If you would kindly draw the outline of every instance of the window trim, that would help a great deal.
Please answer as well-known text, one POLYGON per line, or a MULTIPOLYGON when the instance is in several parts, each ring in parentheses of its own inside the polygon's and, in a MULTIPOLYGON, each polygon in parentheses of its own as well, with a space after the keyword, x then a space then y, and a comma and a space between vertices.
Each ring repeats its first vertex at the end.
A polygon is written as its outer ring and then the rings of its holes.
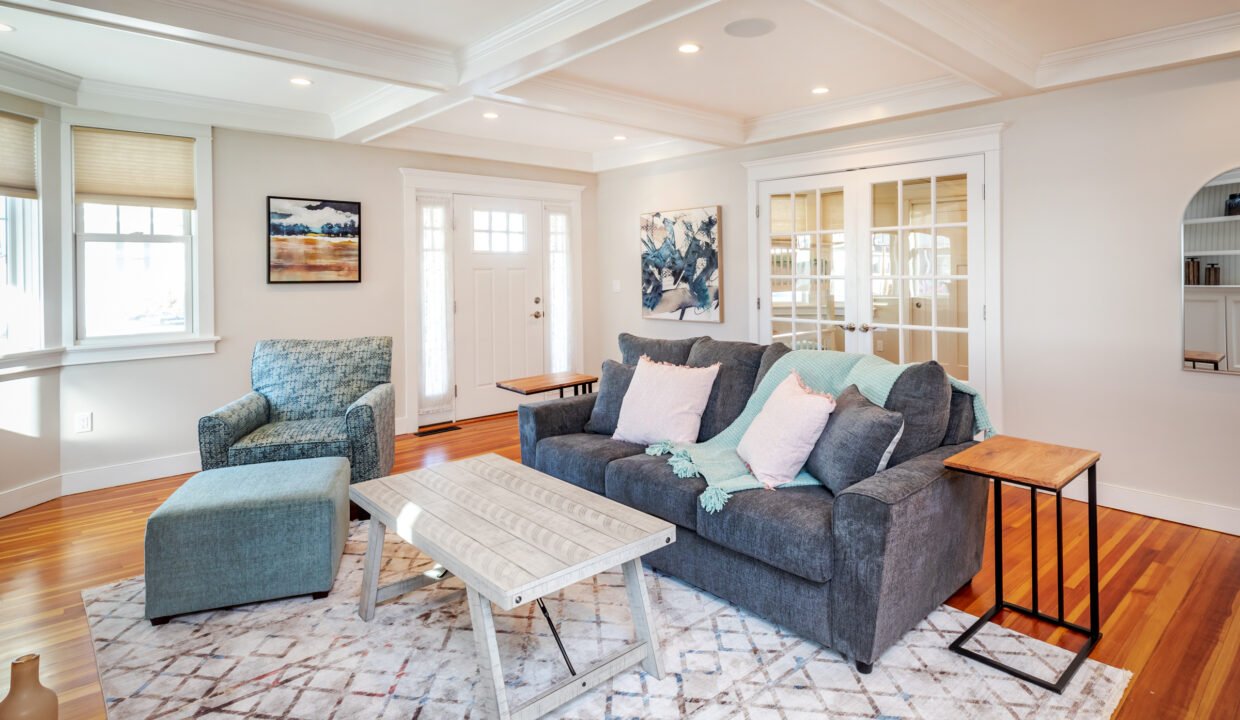
MULTIPOLYGON (((59 196, 62 222, 62 278, 61 321, 63 365, 73 365, 215 353, 219 337, 215 335, 214 311, 212 128, 204 125, 124 116, 66 108, 61 111, 60 142, 61 191, 59 196), (72 128, 75 124, 114 130, 194 137, 195 211, 190 214, 192 223, 189 250, 187 297, 187 332, 93 338, 82 338, 79 329, 81 291, 78 272, 79 240, 76 229, 80 220, 80 212, 74 196, 72 141, 72 128)), ((140 236, 143 242, 159 236, 140 236)))

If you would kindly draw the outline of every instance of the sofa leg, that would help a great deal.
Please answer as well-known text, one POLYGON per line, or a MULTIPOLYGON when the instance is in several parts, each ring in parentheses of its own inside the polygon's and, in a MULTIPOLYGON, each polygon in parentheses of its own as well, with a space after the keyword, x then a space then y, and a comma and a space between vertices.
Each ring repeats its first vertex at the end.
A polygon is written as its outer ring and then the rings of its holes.
POLYGON ((857 671, 861 674, 871 674, 873 667, 871 663, 866 663, 859 660, 855 662, 857 671))
POLYGON ((320 600, 328 597, 330 591, 323 591, 321 592, 316 592, 311 594, 312 600, 320 600))
POLYGON ((167 623, 171 620, 172 616, 163 616, 165 617, 154 618, 150 618, 149 621, 152 626, 159 626, 163 625, 167 623))

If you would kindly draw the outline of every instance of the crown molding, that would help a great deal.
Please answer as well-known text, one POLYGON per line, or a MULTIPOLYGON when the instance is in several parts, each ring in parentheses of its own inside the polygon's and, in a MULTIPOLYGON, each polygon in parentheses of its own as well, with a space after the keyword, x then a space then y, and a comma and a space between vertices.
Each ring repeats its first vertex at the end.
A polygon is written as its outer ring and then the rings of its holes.
POLYGON ((1047 54, 1038 66, 1037 83, 1039 89, 1086 82, 1106 77, 1192 62, 1240 52, 1240 12, 1220 16, 1076 47, 1047 54))
POLYGON ((457 156, 526 165, 551 167, 586 172, 593 172, 593 159, 591 153, 489 139, 444 132, 411 126, 387 134, 369 144, 377 146, 441 155, 457 156))
POLYGON ((340 139, 365 131, 372 125, 413 107, 437 95, 432 91, 391 85, 387 85, 334 111, 330 115, 334 129, 333 138, 340 139))
POLYGON ((993 99, 997 94, 966 81, 953 77, 944 77, 853 97, 836 100, 755 118, 746 123, 746 143, 751 144, 834 129, 993 99))
POLYGON ((0 53, 0 90, 26 98, 59 106, 74 105, 77 101, 77 95, 82 79, 74 75, 6 53, 0 53))
POLYGON ((883 0, 884 4, 897 10, 910 19, 971 52, 976 56, 1032 87, 1039 62, 1039 55, 1015 40, 1003 29, 960 0, 883 0))
POLYGON ((663 160, 682 157, 720 149, 718 145, 683 139, 672 139, 629 148, 618 148, 595 152, 593 156, 593 171, 597 173, 620 168, 663 160))

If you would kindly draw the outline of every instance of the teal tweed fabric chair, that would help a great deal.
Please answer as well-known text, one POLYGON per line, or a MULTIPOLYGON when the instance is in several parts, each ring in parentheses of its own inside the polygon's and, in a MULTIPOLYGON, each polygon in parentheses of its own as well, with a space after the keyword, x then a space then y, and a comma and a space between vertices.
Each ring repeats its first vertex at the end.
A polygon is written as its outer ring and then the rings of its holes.
POLYGON ((367 337, 337 340, 266 340, 256 343, 251 366, 252 392, 199 419, 200 454, 203 470, 249 464, 320 457, 344 457, 350 461, 352 484, 390 474, 394 458, 394 388, 391 382, 392 337, 367 337))

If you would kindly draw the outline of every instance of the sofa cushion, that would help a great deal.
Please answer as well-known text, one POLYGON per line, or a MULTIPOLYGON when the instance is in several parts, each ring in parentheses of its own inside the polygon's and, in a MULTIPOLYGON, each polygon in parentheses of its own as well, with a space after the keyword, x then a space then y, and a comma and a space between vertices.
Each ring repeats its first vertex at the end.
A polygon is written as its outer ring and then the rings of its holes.
POLYGON ((633 377, 635 366, 622 364, 613 360, 605 360, 602 366, 597 398, 585 427, 586 432, 611 436, 615 432, 623 400, 633 377))
POLYGON ((901 413, 904 419, 904 431, 889 463, 890 468, 942 445, 949 421, 952 390, 945 370, 934 360, 910 366, 903 372, 893 385, 885 404, 885 408, 901 413))
POLYGON ((664 362, 681 365, 686 365, 692 346, 705 336, 674 340, 641 337, 622 332, 619 336, 619 346, 624 364, 635 365, 643 354, 658 362, 664 362))
POLYGON ((720 370, 703 414, 698 436, 699 442, 709 439, 728 427, 742 412, 754 388, 754 382, 766 347, 749 342, 719 341, 703 337, 693 345, 688 355, 686 364, 697 367, 704 367, 719 363, 720 370))
POLYGON ((615 440, 607 436, 587 433, 579 433, 548 437, 538 443, 535 455, 535 469, 600 494, 604 492, 605 469, 610 462, 621 458, 644 453, 644 446, 615 440))
POLYGON ((820 485, 772 490, 757 489, 734 493, 721 511, 712 514, 695 505, 697 516, 697 533, 703 537, 732 550, 813 582, 825 582, 831 579, 833 495, 820 485))
POLYGON ((749 469, 750 473, 769 489, 793 481, 803 468, 821 436, 836 406, 835 398, 831 394, 814 391, 806 385, 795 369, 778 384, 747 428, 736 448, 736 453, 749 469))
POLYGON ((228 449, 229 465, 237 465, 321 457, 351 457, 349 438, 347 434, 345 418, 342 414, 339 418, 327 418, 273 422, 262 426, 240 439, 228 449))
POLYGON ((781 358, 788 353, 791 352, 791 348, 781 342, 775 342, 765 347, 763 352, 758 371, 754 381, 755 390, 772 366, 781 358))
POLYGON ((708 403, 720 369, 719 363, 706 367, 692 367, 652 361, 644 355, 638 362, 628 389, 623 399, 613 438, 641 444, 649 444, 667 441, 675 443, 693 443, 698 439, 703 413, 708 403))
POLYGON ((949 420, 942 445, 954 445, 971 441, 974 436, 974 430, 975 416, 973 406, 973 397, 953 389, 951 399, 949 420))
POLYGON ((706 488, 706 482, 700 477, 680 478, 672 470, 665 456, 652 456, 643 454, 614 461, 606 469, 605 495, 611 499, 691 530, 696 528, 698 497, 706 488))
POLYGON ((883 470, 889 462, 903 427, 903 417, 900 413, 877 406, 862 395, 856 386, 852 385, 845 389, 836 400, 836 408, 810 454, 805 469, 837 495, 848 487, 883 470))

